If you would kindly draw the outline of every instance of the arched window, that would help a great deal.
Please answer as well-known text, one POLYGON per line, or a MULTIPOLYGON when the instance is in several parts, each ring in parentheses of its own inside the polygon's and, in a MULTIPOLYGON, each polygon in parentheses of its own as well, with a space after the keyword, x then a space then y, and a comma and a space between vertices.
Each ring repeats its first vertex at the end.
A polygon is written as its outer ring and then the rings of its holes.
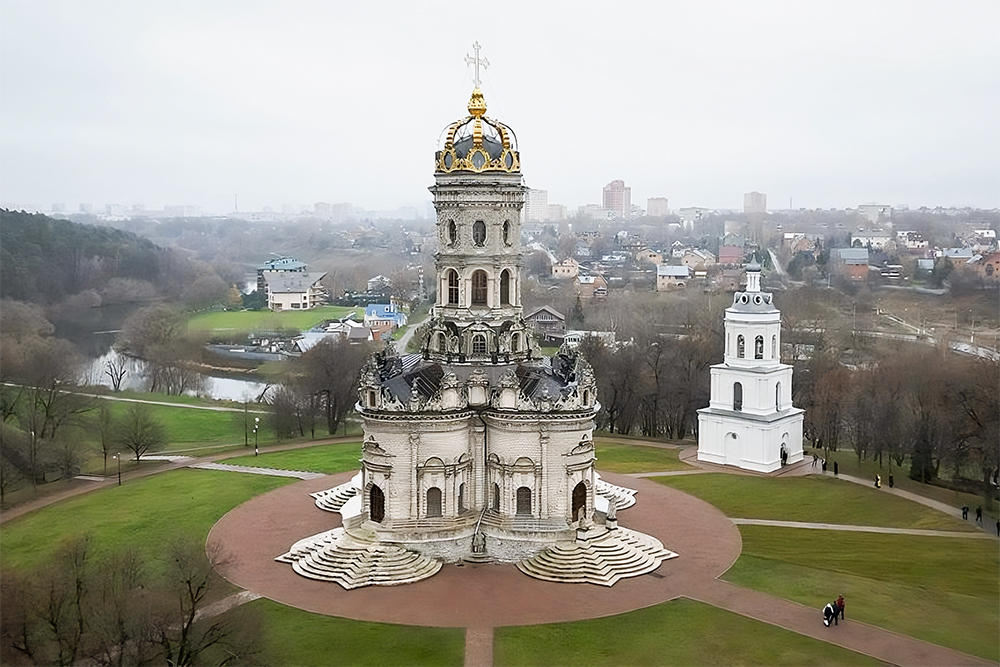
POLYGON ((763 359, 764 349, 764 340, 763 336, 758 335, 755 339, 755 359, 763 359))
POLYGON ((446 346, 446 341, 444 333, 438 332, 435 337, 435 350, 438 352, 445 352, 446 346))
POLYGON ((486 272, 482 270, 476 270, 472 276, 472 305, 487 305, 488 284, 488 280, 486 272))
POLYGON ((459 277, 457 271, 453 269, 448 271, 448 305, 457 305, 459 302, 459 277))
POLYGON ((733 407, 734 411, 741 411, 743 402, 743 390, 741 382, 736 382, 733 386, 733 407))
POLYGON ((477 355, 486 355, 486 339, 484 335, 480 334, 476 334, 473 338, 472 343, 472 354, 477 355))
POLYGON ((780 411, 781 382, 776 383, 775 402, 775 409, 780 411))
POLYGON ((745 347, 744 338, 741 334, 737 338, 737 358, 745 358, 745 347))
POLYGON ((376 407, 377 399, 377 393, 373 390, 368 390, 368 407, 372 408, 376 407))
POLYGON ((777 339, 776 335, 772 335, 771 348, 771 358, 775 360, 779 359, 778 358, 777 347, 777 339))
POLYGON ((484 221, 480 220, 476 220, 473 226, 473 241, 475 246, 481 247, 485 244, 486 236, 486 227, 484 221))
POLYGON ((458 510, 461 514, 465 509, 465 484, 464 482, 459 485, 458 498, 458 510))
POLYGON ((500 299, 501 305, 510 305, 510 272, 506 269, 501 272, 500 279, 500 299))
POLYGON ((510 238, 510 225, 509 221, 504 221, 502 228, 503 242, 505 245, 509 246, 511 245, 510 238))
POLYGON ((440 488, 436 487, 432 487, 427 490, 427 500, 426 515, 429 517, 438 517, 442 516, 442 493, 440 488))
POLYGON ((585 389, 583 392, 583 403, 585 407, 589 406, 590 404, 590 397, 589 390, 585 389))
POLYGON ((532 493, 529 487, 522 486, 517 489, 516 494, 516 515, 531 515, 532 511, 531 505, 532 503, 532 493))
POLYGON ((521 344, 521 338, 519 333, 513 333, 511 339, 511 352, 519 352, 521 344))
POLYGON ((372 485, 369 492, 369 515, 371 520, 375 522, 380 522, 384 519, 385 513, 385 497, 383 491, 376 485, 372 485))
POLYGON ((493 486, 493 499, 492 507, 493 511, 499 513, 500 511, 500 489, 499 485, 495 483, 493 486))
POLYGON ((456 224, 454 220, 449 220, 447 229, 448 237, 448 245, 454 245, 457 238, 457 229, 456 224))

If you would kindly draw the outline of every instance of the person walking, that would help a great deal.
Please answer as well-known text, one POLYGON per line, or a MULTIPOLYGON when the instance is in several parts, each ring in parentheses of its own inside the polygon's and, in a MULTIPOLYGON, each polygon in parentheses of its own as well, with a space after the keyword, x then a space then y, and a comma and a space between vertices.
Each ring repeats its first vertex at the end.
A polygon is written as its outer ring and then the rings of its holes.
POLYGON ((876 474, 874 484, 876 489, 882 488, 881 487, 881 479, 880 475, 876 474))
POLYGON ((838 462, 836 461, 834 461, 833 468, 834 475, 838 475, 838 462))
POLYGON ((824 625, 828 627, 832 620, 835 625, 837 625, 838 613, 835 603, 828 603, 823 609, 822 611, 824 619, 824 625))
POLYGON ((968 517, 968 513, 970 508, 968 506, 964 506, 960 509, 962 510, 962 519, 967 521, 968 517))
POLYGON ((893 476, 891 473, 888 478, 888 482, 889 488, 893 488, 894 484, 893 476))
POLYGON ((838 596, 835 604, 841 620, 845 620, 845 600, 842 594, 838 596))
POLYGON ((976 510, 976 522, 978 522, 982 527, 982 507, 978 506, 976 510))

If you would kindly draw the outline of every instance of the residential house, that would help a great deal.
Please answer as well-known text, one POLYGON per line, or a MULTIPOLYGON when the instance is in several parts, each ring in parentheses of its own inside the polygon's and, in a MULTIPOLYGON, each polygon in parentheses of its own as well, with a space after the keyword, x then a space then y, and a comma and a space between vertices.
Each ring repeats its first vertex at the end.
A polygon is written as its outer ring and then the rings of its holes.
POLYGON ((849 280, 855 282, 863 282, 868 280, 869 264, 868 248, 837 248, 832 251, 830 256, 832 270, 849 280))
POLYGON ((320 282, 327 272, 273 271, 264 271, 262 275, 264 280, 268 307, 274 311, 309 309, 317 307, 327 302, 328 296, 320 282))
POLYGON ((366 306, 364 318, 364 325, 374 330, 378 329, 380 331, 387 329, 391 332, 407 324, 407 315, 398 308, 395 304, 371 303, 366 306))
POLYGON ((257 290, 262 291, 266 291, 265 273, 283 273, 287 272, 302 273, 306 272, 307 266, 305 263, 295 259, 286 257, 279 258, 270 260, 256 267, 257 275, 257 290))
POLYGON ((574 284, 576 294, 583 300, 601 299, 606 297, 608 293, 608 281, 602 276, 597 275, 593 276, 578 276, 574 284))
POLYGON ((567 346, 572 347, 578 346, 585 338, 590 337, 601 340, 607 346, 613 348, 616 346, 616 337, 615 332, 610 331, 569 330, 565 333, 564 342, 567 346))
POLYGON ((974 255, 972 259, 967 262, 967 265, 971 267, 980 275, 985 279, 993 281, 1000 281, 1000 252, 996 251, 980 255, 974 255))
POLYGON ((571 257, 569 257, 564 260, 551 266, 552 276, 556 278, 576 278, 579 272, 579 263, 571 257))
POLYGON ((683 253, 680 263, 693 269, 699 269, 704 270, 716 263, 716 257, 709 251, 701 249, 688 249, 683 253))
POLYGON ((657 266, 657 274, 656 291, 669 291, 677 289, 683 289, 687 287, 691 274, 691 270, 688 266, 680 265, 682 266, 664 265, 662 264, 657 266))
POLYGON ((525 322, 536 332, 543 341, 562 340, 565 330, 565 316, 549 306, 540 306, 524 317, 525 322))
POLYGON ((638 265, 644 262, 648 262, 657 265, 661 264, 663 260, 662 254, 648 248, 644 248, 635 253, 635 260, 638 265))
POLYGON ((744 252, 742 246, 736 246, 724 245, 719 248, 718 264, 723 265, 738 265, 743 263, 744 252))

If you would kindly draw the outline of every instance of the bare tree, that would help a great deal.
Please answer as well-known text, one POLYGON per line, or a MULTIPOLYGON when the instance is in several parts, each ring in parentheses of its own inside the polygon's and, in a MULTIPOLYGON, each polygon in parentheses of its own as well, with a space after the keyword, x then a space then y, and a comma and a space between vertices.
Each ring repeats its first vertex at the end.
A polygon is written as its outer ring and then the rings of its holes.
POLYGON ((201 613, 215 588, 223 582, 214 570, 224 565, 221 549, 217 543, 211 544, 206 552, 200 543, 178 540, 168 545, 167 552, 168 567, 166 577, 165 595, 154 617, 153 637, 160 647, 166 663, 172 667, 186 667, 204 661, 208 654, 215 652, 214 663, 220 665, 247 664, 260 653, 259 632, 250 618, 237 623, 227 615, 211 616, 201 613))
POLYGON ((151 450, 156 450, 167 442, 166 432, 162 423, 157 420, 145 404, 135 404, 127 409, 125 415, 121 418, 115 431, 116 435, 115 441, 134 453, 136 461, 140 460, 141 456, 151 450))
POLYGON ((116 353, 106 361, 105 365, 104 374, 109 377, 112 383, 112 389, 116 392, 120 391, 122 382, 127 373, 128 363, 127 357, 116 353))

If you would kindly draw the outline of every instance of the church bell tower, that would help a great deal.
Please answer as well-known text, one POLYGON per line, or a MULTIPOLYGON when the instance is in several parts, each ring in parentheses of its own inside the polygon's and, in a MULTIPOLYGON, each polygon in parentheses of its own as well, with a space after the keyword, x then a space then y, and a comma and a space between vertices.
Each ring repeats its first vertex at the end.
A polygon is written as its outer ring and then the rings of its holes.
POLYGON ((431 187, 437 216, 438 252, 436 259, 437 296, 432 312, 428 339, 423 351, 425 358, 451 363, 506 363, 531 359, 531 340, 523 320, 520 287, 523 266, 520 251, 520 216, 525 194, 515 136, 511 129, 499 121, 486 117, 486 103, 478 86, 478 53, 476 85, 468 105, 469 116, 448 125, 442 147, 435 155, 435 185, 431 187))
POLYGON ((780 313, 773 303, 773 294, 760 291, 761 265, 754 259, 746 268, 747 282, 745 291, 736 293, 725 315, 725 351, 723 363, 711 367, 711 397, 709 407, 699 410, 699 435, 698 460, 740 467, 761 472, 771 472, 786 463, 801 461, 803 410, 793 407, 791 397, 792 366, 780 363, 780 313))

